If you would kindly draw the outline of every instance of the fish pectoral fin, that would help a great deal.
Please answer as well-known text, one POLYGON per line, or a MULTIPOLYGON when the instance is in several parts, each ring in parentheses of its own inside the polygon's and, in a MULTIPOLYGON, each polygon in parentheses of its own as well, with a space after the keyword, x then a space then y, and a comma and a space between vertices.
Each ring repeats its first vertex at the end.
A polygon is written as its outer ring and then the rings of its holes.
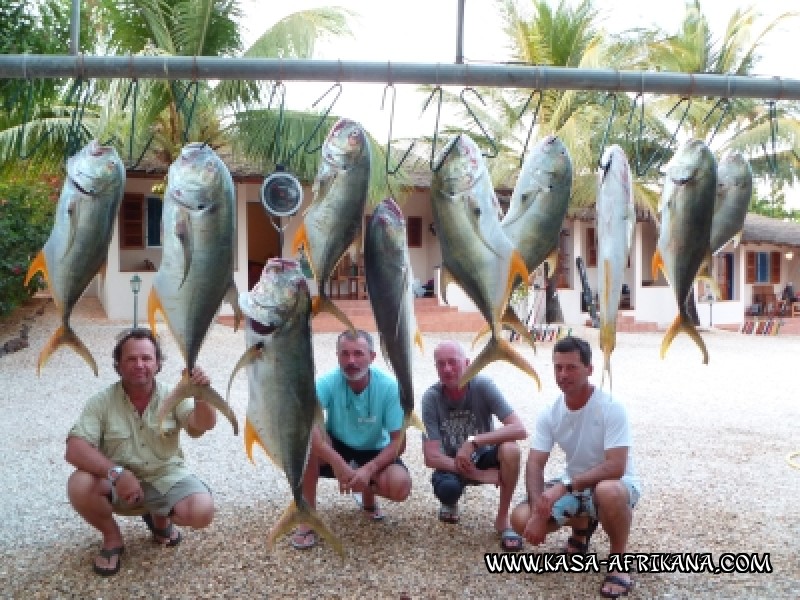
POLYGON ((73 246, 77 231, 80 216, 79 213, 80 203, 74 198, 68 203, 67 212, 69 223, 69 228, 68 237, 63 256, 67 256, 73 246))
POLYGON ((253 445, 258 444, 273 464, 280 467, 280 462, 270 453, 257 431, 248 418, 246 419, 244 433, 244 442, 246 454, 251 463, 255 464, 252 453, 253 445))
MULTIPOLYGON (((294 235, 291 247, 291 255, 295 256, 299 254, 301 248, 305 249, 306 258, 309 262, 311 264, 309 248, 310 246, 307 231, 304 223, 301 223, 294 235)), ((313 271, 313 264, 312 269, 313 271)))
POLYGON ((450 283, 453 283, 457 285, 461 285, 458 282, 446 266, 443 265, 440 271, 440 294, 441 298, 444 303, 449 305, 447 298, 447 288, 450 283))
POLYGON ((295 526, 305 524, 318 533, 332 546, 340 557, 344 558, 344 551, 341 542, 328 528, 318 515, 315 510, 308 505, 300 495, 301 506, 298 507, 296 499, 292 501, 270 532, 267 539, 269 550, 273 548, 276 540, 284 535, 288 534, 295 526))
POLYGON ((229 378, 226 395, 226 402, 228 402, 230 397, 230 389, 234 378, 240 369, 255 361, 262 355, 264 346, 260 342, 255 344, 245 351, 239 359, 233 369, 229 378))
POLYGON ((98 369, 95 361, 91 353, 85 345, 68 325, 61 325, 49 340, 40 353, 37 364, 37 376, 39 376, 42 368, 57 349, 63 345, 67 345, 73 348, 89 365, 95 375, 98 376, 98 369))
POLYGON ((324 311, 330 313, 346 326, 350 330, 353 335, 355 335, 355 327, 347 316, 326 296, 321 293, 321 294, 313 299, 317 302, 312 301, 312 313, 317 314, 324 311))
POLYGON ((408 426, 413 426, 423 432, 423 434, 427 435, 426 430, 424 423, 419 415, 415 411, 411 411, 413 412, 407 417, 408 426))
POLYGON ((39 252, 32 261, 27 272, 24 282, 24 286, 28 286, 31 280, 37 273, 41 272, 49 288, 50 285, 50 279, 44 250, 40 250, 39 252))
POLYGON ((175 234, 180 243, 183 250, 184 264, 184 271, 182 280, 178 287, 181 288, 186 280, 191 267, 193 251, 193 240, 191 224, 191 215, 182 207, 179 211, 175 227, 175 234))
POLYGON ((653 254, 651 266, 651 273, 653 281, 658 280, 659 271, 664 271, 665 267, 662 255, 661 256, 660 250, 656 249, 654 254, 653 254))
POLYGON ((558 263, 558 259, 559 253, 558 247, 555 247, 545 259, 542 264, 547 264, 547 273, 550 278, 556 271, 558 263))
POLYGON ((708 364, 709 356, 705 343, 696 328, 687 315, 679 314, 668 328, 662 341, 660 355, 663 360, 668 349, 675 337, 682 331, 686 333, 696 344, 700 349, 703 355, 703 364, 708 364))
POLYGON ((417 327, 414 334, 414 342, 419 348, 421 353, 424 354, 424 344, 423 337, 421 331, 417 327))
POLYGON ((536 351, 535 340, 527 328, 524 323, 522 323, 514 310, 509 306, 507 306, 501 320, 502 324, 505 325, 520 336, 520 338, 525 339, 531 345, 535 353, 536 351))
POLYGON ((224 296, 224 300, 228 302, 232 306, 234 314, 234 320, 233 329, 235 333, 241 324, 243 318, 243 314, 240 307, 238 297, 238 291, 236 287, 235 282, 231 280, 224 296))
POLYGON ((512 347, 509 342, 494 335, 473 362, 472 361, 459 381, 459 387, 463 387, 477 374, 486 366, 492 362, 498 360, 506 360, 532 377, 537 383, 538 389, 541 390, 541 384, 539 376, 527 360, 512 347))
POLYGON ((156 335, 156 313, 159 312, 166 318, 166 312, 154 285, 150 290, 147 303, 148 319, 149 326, 152 332, 156 335))

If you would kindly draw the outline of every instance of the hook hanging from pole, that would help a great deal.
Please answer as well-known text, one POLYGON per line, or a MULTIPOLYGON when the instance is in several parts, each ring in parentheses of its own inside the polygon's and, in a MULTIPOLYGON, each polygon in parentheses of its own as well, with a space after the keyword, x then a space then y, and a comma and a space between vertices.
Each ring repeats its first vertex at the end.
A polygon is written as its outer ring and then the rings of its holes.
POLYGON ((487 131, 464 97, 465 92, 470 91, 476 96, 481 103, 485 106, 485 102, 477 90, 471 87, 465 87, 460 94, 460 98, 466 109, 480 129, 491 147, 491 154, 482 153, 484 157, 493 158, 497 156, 498 152, 496 144, 494 140, 487 131))
POLYGON ((434 95, 438 92, 438 101, 436 115, 435 125, 431 149, 429 164, 430 169, 435 172, 438 170, 434 168, 434 161, 438 137, 440 116, 443 94, 442 87, 438 85, 434 87, 422 108, 421 115, 425 113, 434 95))
MULTIPOLYGON (((306 153, 311 154, 318 152, 322 147, 323 143, 311 150, 308 145, 317 133, 340 96, 342 92, 342 83, 336 82, 321 96, 312 104, 312 107, 316 107, 327 95, 335 89, 338 91, 331 102, 320 117, 311 133, 302 145, 306 153)), ((290 158, 294 156, 295 152, 299 149, 300 145, 292 153, 290 158)))
POLYGON ((543 100, 543 95, 541 90, 534 90, 529 96, 525 103, 516 120, 521 120, 522 116, 527 109, 534 95, 538 93, 539 97, 533 114, 533 118, 527 134, 522 153, 519 162, 521 167, 522 167, 532 133, 537 120, 539 111, 543 100))
POLYGON ((771 152, 767 153, 766 145, 762 142, 762 148, 764 152, 767 164, 773 176, 777 173, 776 141, 777 135, 777 111, 775 101, 771 100, 767 102, 768 108, 768 114, 770 130, 771 152))
POLYGON ((611 97, 612 100, 612 107, 601 142, 601 143, 598 161, 598 166, 602 167, 602 158, 611 128, 616 115, 618 104, 618 99, 616 95, 612 93, 608 93, 600 105, 602 108, 611 97))
POLYGON ((716 123, 712 129, 712 134, 706 145, 710 146, 719 129, 722 122, 725 117, 730 111, 731 107, 731 101, 727 98, 720 98, 708 112, 703 119, 701 123, 705 124, 711 116, 723 103, 725 107, 722 111, 716 123))
POLYGON ((405 152, 396 166, 392 169, 389 168, 390 161, 392 138, 392 131, 394 116, 396 94, 396 90, 393 84, 389 83, 384 89, 381 107, 382 111, 385 105, 386 93, 390 88, 392 92, 391 101, 390 118, 388 132, 388 138, 386 148, 385 168, 387 175, 392 175, 396 174, 407 159, 417 141, 415 139, 405 152))

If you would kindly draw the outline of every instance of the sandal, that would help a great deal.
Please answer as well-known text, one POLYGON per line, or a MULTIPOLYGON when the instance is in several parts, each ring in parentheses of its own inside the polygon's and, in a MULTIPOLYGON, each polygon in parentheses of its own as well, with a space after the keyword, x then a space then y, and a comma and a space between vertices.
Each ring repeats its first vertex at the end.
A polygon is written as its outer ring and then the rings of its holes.
POLYGON ((627 596, 634 586, 633 580, 627 580, 623 579, 617 575, 608 574, 604 579, 600 589, 600 595, 605 598, 615 599, 623 596, 627 596), (609 592, 604 589, 607 584, 611 584, 619 586, 623 588, 623 590, 619 592, 609 592))
POLYGON ((517 534, 512 528, 506 528, 500 533, 501 539, 501 546, 504 551, 509 552, 518 552, 522 550, 524 545, 524 541, 522 537, 517 534))
POLYGON ((452 505, 441 504, 438 515, 439 520, 445 523, 454 524, 459 523, 460 518, 458 510, 458 504, 452 505))
POLYGON ((116 565, 113 567, 101 567, 94 563, 93 564, 93 569, 95 573, 101 576, 106 577, 115 575, 120 570, 121 564, 121 556, 124 551, 124 545, 110 549, 101 548, 99 556, 108 560, 116 556, 116 565))
POLYGON ((317 533, 312 529, 305 531, 300 531, 295 529, 290 540, 291 545, 296 549, 302 550, 309 549, 316 545, 318 541, 317 533))
POLYGON ((374 506, 370 507, 363 506, 363 495, 360 493, 353 493, 352 496, 357 505, 364 511, 365 511, 370 519, 375 522, 383 521, 385 519, 385 515, 382 511, 376 499, 374 502, 374 506))
POLYGON ((573 535, 568 538, 567 545, 562 552, 566 553, 572 553, 587 554, 589 549, 589 544, 592 536, 596 530, 599 524, 599 520, 589 517, 589 521, 587 527, 583 529, 573 529, 573 535), (580 541, 573 536, 579 536, 586 539, 582 542, 580 541), (575 552, 570 552, 571 548, 575 552))
POLYGON ((159 528, 154 525, 154 522, 150 513, 146 513, 141 517, 153 535, 153 539, 154 541, 167 547, 174 547, 180 544, 182 540, 182 536, 180 531, 175 528, 171 521, 168 526, 164 528, 159 528), (173 537, 176 532, 177 532, 177 536, 173 537))

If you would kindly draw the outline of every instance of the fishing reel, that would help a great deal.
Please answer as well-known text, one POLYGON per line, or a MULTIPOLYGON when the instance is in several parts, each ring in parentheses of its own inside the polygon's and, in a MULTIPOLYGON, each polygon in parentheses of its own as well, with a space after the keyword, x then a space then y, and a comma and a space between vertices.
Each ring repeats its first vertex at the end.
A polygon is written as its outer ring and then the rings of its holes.
POLYGON ((282 165, 278 165, 275 171, 264 179, 261 190, 261 202, 267 212, 271 215, 277 217, 290 217, 298 211, 303 199, 303 192, 301 184, 295 176, 285 170, 282 165))

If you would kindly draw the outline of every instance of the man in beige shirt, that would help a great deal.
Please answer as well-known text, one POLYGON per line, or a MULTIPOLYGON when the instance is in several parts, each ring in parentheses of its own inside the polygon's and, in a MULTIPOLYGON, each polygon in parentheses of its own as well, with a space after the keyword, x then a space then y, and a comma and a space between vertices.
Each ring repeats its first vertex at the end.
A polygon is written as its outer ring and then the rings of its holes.
MULTIPOLYGON (((114 366, 121 380, 88 400, 78 420, 68 434, 65 459, 77 469, 70 476, 67 488, 69 500, 77 512, 103 535, 102 548, 93 565, 95 573, 104 576, 115 575, 119 570, 124 547, 121 532, 112 514, 141 515, 152 532, 155 541, 166 546, 177 546, 182 536, 173 524, 201 528, 208 526, 213 519, 214 507, 210 489, 186 468, 180 442, 180 430, 184 428, 191 437, 198 437, 215 426, 216 418, 215 409, 203 401, 186 398, 164 417, 163 428, 159 427, 157 416, 160 406, 169 394, 169 387, 154 380, 161 368, 163 355, 157 339, 149 329, 132 329, 120 338, 113 351, 114 366)), ((190 380, 197 385, 209 385, 209 380, 202 370, 194 367, 190 380)))

